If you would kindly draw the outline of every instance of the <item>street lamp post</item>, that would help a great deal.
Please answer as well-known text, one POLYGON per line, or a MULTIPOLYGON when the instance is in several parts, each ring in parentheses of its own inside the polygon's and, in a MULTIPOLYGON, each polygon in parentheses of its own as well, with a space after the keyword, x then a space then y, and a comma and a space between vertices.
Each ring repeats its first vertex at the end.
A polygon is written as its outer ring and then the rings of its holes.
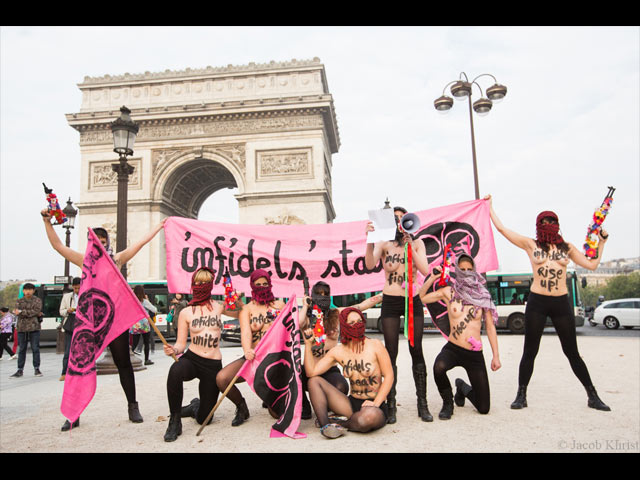
MULTIPOLYGON (((117 199, 117 222, 116 253, 125 250, 127 246, 127 218, 128 184, 129 175, 133 173, 134 167, 127 163, 127 156, 133 154, 133 148, 139 127, 130 117, 131 111, 123 105, 120 109, 122 115, 110 124, 114 140, 114 152, 119 153, 119 163, 112 163, 112 170, 117 173, 118 190, 117 199)), ((106 349, 105 354, 102 359, 96 362, 96 371, 97 375, 119 373, 111 354, 110 349, 106 349)), ((129 354, 133 369, 137 371, 146 369, 141 360, 134 355, 130 349, 129 354)), ((122 277, 127 278, 127 267, 124 263, 121 268, 122 277)))
POLYGON ((478 175, 473 118, 473 111, 482 116, 488 114, 494 103, 501 101, 507 93, 507 88, 503 85, 498 84, 494 76, 490 74, 482 74, 477 76, 470 82, 465 72, 460 73, 460 79, 449 83, 443 88, 443 95, 434 101, 434 106, 437 111, 445 113, 453 107, 454 101, 450 96, 445 95, 446 88, 451 85, 450 91, 452 96, 457 99, 468 98, 473 164, 475 195, 476 200, 480 198, 479 191, 478 175), (494 79, 495 84, 486 89, 486 97, 483 97, 483 91, 477 81, 482 76, 488 76, 494 79), (472 103, 472 88, 475 84, 480 90, 480 98, 472 103))
MULTIPOLYGON (((139 127, 130 117, 131 112, 127 107, 123 106, 120 108, 121 116, 110 124, 114 140, 114 152, 119 153, 119 162, 112 164, 112 170, 117 173, 118 190, 117 203, 117 229, 116 252, 125 250, 127 246, 127 214, 128 192, 128 184, 129 176, 134 172, 134 167, 127 163, 127 155, 133 155, 133 148, 139 127)), ((121 272, 124 278, 127 279, 127 268, 125 263, 121 267, 121 272)))
MULTIPOLYGON (((75 223, 75 219, 77 215, 78 211, 73 207, 71 199, 69 198, 63 212, 67 216, 68 221, 63 224, 63 227, 66 231, 66 236, 65 243, 66 247, 70 247, 70 238, 71 234, 70 230, 74 228, 75 223)), ((69 261, 65 259, 65 266, 64 273, 65 277, 69 278, 69 270, 70 266, 69 261)))

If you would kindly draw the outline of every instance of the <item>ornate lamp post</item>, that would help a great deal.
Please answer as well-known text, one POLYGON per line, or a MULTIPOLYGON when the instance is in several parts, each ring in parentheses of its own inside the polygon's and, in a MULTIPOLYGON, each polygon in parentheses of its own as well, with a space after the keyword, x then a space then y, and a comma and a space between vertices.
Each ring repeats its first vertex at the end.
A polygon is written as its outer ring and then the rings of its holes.
MULTIPOLYGON (((76 218, 78 211, 73 207, 71 199, 69 198, 63 212, 66 216, 68 220, 63 224, 63 228, 66 230, 66 236, 65 243, 66 247, 70 247, 70 238, 71 234, 70 230, 74 228, 76 218)), ((65 266, 64 273, 65 277, 69 278, 69 269, 70 265, 68 260, 65 259, 65 266)))
MULTIPOLYGON (((127 155, 133 155, 133 148, 139 127, 130 117, 131 111, 123 105, 120 110, 121 116, 110 124, 114 140, 114 152, 119 153, 119 163, 112 164, 112 168, 117 174, 118 187, 117 206, 117 226, 116 253, 127 248, 127 219, 128 185, 129 176, 133 173, 134 167, 127 163, 127 155)), ((127 278, 127 268, 125 263, 121 268, 121 272, 125 279, 127 278)))
MULTIPOLYGON (((133 173, 134 167, 127 163, 127 156, 133 154, 133 148, 139 127, 130 117, 131 111, 123 105, 120 110, 121 116, 110 124, 114 139, 114 152, 119 153, 119 162, 112 164, 112 170, 117 173, 118 188, 117 203, 117 224, 116 253, 127 248, 127 218, 128 184, 129 175, 133 173)), ((97 375, 106 374, 117 374, 118 370, 111 355, 110 349, 107 348, 102 359, 96 363, 96 371, 97 375)), ((134 372, 146 369, 141 360, 130 351, 130 357, 134 372)), ((121 266, 121 272, 124 278, 127 279, 127 269, 126 264, 121 266)))
POLYGON ((453 107, 454 101, 450 96, 445 95, 446 88, 452 85, 450 89, 451 95, 457 99, 461 99, 468 98, 472 151, 474 177, 475 191, 475 198, 479 199, 479 190, 476 151, 472 109, 480 116, 488 114, 494 104, 502 100, 506 96, 507 88, 503 85, 498 84, 494 76, 490 74, 483 74, 479 75, 470 82, 465 72, 461 72, 459 80, 448 83, 443 90, 443 95, 434 101, 434 106, 437 111, 445 113, 453 107), (488 76, 494 79, 495 84, 486 89, 486 97, 483 97, 483 91, 477 81, 482 76, 488 76), (480 90, 480 98, 472 103, 472 88, 475 84, 480 90))

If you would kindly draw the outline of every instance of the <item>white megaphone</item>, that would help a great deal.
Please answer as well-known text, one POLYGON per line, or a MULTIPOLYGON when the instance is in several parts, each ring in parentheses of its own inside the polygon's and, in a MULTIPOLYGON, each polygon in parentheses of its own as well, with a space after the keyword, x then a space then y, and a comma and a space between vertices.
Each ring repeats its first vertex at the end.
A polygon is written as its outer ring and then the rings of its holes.
POLYGON ((412 234, 416 233, 421 227, 421 223, 419 218, 416 214, 412 213, 407 213, 401 218, 399 223, 399 227, 402 231, 407 233, 412 234))

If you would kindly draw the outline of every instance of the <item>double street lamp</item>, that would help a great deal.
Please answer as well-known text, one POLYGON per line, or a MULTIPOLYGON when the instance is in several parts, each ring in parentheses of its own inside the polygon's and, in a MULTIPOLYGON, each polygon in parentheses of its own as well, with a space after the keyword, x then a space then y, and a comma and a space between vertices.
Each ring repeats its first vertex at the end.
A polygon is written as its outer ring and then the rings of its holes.
MULTIPOLYGON (((113 134, 114 144, 114 152, 119 153, 119 162, 112 164, 112 170, 117 173, 118 192, 117 197, 117 226, 116 252, 125 250, 127 246, 127 214, 128 192, 128 184, 129 176, 134 172, 134 167, 127 162, 127 156, 133 155, 133 148, 139 127, 130 117, 131 112, 127 107, 123 106, 120 108, 121 116, 111 123, 111 129, 113 134)), ((121 272, 124 278, 127 279, 127 269, 126 264, 121 266, 121 272)))
POLYGON ((466 73, 462 72, 459 79, 448 83, 443 90, 443 95, 434 101, 434 106, 437 111, 445 113, 453 107, 454 102, 453 98, 460 100, 468 99, 472 149, 475 191, 475 198, 479 200, 479 191, 475 140, 472 109, 479 115, 483 116, 489 113, 494 103, 498 103, 506 96, 507 88, 503 85, 498 84, 496 78, 490 74, 482 74, 469 81, 466 73), (492 78, 495 83, 485 90, 486 97, 483 96, 483 91, 477 80, 484 76, 488 76, 492 78), (472 103, 472 88, 474 84, 480 91, 480 98, 472 103), (452 97, 445 95, 445 91, 449 85, 452 97))

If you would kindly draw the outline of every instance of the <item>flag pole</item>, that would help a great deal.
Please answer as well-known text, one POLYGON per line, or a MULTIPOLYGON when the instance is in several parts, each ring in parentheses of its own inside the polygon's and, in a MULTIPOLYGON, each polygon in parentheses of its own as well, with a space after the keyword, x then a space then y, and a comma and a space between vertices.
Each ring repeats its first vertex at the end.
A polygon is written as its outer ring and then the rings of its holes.
MULTIPOLYGON (((236 374, 232 380, 223 393, 211 411, 203 422, 196 434, 196 436, 199 436, 203 429, 209 422, 213 415, 216 410, 228 393, 228 392, 234 385, 239 377, 236 374)), ((246 364, 246 359, 245 362, 246 364)), ((244 362, 243 365, 244 367, 244 362)))
MULTIPOLYGON (((152 318, 148 317, 147 319, 157 335, 158 335, 160 339, 165 346, 170 346, 155 324, 155 323, 152 318)), ((172 358, 177 362, 178 360, 175 354, 171 354, 172 358)))

